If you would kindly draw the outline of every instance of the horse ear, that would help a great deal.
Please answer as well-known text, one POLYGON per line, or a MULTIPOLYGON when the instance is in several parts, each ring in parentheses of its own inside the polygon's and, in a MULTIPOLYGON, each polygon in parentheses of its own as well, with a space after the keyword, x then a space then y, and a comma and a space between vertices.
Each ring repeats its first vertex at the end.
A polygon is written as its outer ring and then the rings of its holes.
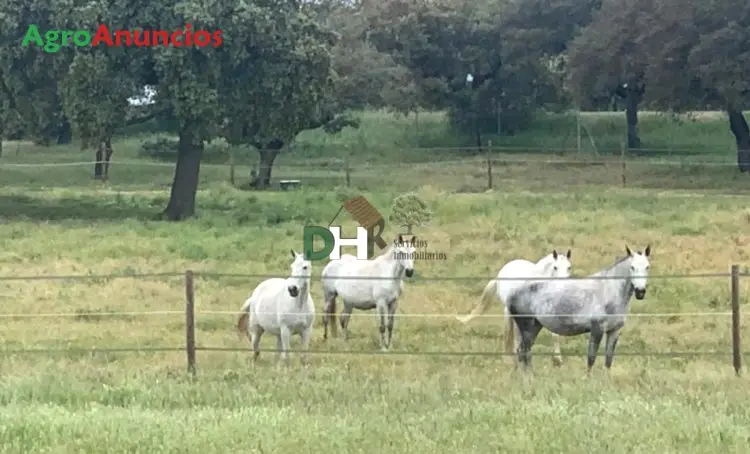
POLYGON ((626 253, 629 257, 633 255, 632 252, 628 246, 626 244, 626 249, 625 247, 626 253))
POLYGON ((558 252, 557 254, 556 250, 553 250, 552 255, 554 260, 557 260, 558 256, 558 252))
POLYGON ((290 249, 291 254, 292 258, 296 259, 297 255, 294 251, 293 249, 290 249))
POLYGON ((648 257, 649 257, 650 253, 650 245, 648 245, 645 250, 644 253, 645 256, 648 257))
POLYGON ((566 252, 566 256, 569 260, 570 259, 572 251, 570 250, 572 249, 568 249, 567 254, 566 252))

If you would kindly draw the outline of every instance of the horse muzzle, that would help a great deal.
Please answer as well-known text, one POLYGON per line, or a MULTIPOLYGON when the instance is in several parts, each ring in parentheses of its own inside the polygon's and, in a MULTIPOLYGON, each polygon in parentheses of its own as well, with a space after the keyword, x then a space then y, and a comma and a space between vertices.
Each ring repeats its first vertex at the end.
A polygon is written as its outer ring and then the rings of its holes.
POLYGON ((634 288, 634 295, 637 300, 643 300, 645 297, 646 293, 646 289, 644 288, 634 288))
POLYGON ((296 297, 299 295, 299 291, 298 287, 294 286, 289 286, 288 289, 288 291, 291 297, 296 297))
POLYGON ((405 272, 405 276, 409 278, 411 278, 413 276, 414 272, 414 270, 412 269, 406 269, 405 272))

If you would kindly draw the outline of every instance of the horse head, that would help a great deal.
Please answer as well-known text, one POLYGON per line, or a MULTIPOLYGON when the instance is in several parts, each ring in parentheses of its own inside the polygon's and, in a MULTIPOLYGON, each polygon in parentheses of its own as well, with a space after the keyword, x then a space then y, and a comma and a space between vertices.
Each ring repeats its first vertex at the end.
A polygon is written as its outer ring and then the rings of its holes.
POLYGON ((564 278, 570 278, 572 271, 572 265, 570 259, 572 251, 569 249, 565 255, 558 254, 556 250, 553 250, 552 255, 553 261, 551 264, 551 277, 564 278))
POLYGON ((411 242, 405 242, 400 234, 399 236, 393 250, 393 259, 397 262, 404 268, 405 277, 412 277, 414 272, 414 262, 415 248, 413 245, 415 241, 416 237, 412 238, 411 242))
POLYGON ((311 274, 311 262, 305 259, 303 255, 291 250, 291 253, 294 260, 291 266, 291 275, 288 279, 288 291, 291 297, 296 298, 300 293, 300 289, 307 287, 311 274))
POLYGON ((630 267, 629 272, 632 290, 636 299, 641 300, 645 298, 647 287, 648 274, 650 265, 649 259, 650 253, 650 244, 643 252, 637 251, 634 254, 626 244, 626 250, 630 263, 630 267))

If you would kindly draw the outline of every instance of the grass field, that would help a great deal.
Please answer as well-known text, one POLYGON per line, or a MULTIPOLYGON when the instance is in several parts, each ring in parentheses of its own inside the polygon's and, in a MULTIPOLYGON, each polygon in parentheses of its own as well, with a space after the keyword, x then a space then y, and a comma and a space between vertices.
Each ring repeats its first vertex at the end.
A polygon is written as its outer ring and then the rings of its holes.
MULTIPOLYGON (((395 118, 379 112, 364 112, 362 127, 357 130, 347 129, 340 136, 331 137, 316 131, 303 133, 293 147, 278 157, 273 172, 274 179, 299 178, 307 188, 330 189, 347 185, 347 167, 351 187, 355 190, 376 190, 384 186, 399 191, 415 190, 427 184, 436 184, 443 190, 461 193, 484 192, 489 186, 487 160, 492 160, 492 188, 499 191, 528 190, 553 190, 561 187, 620 186, 645 189, 691 190, 745 193, 748 188, 746 180, 736 169, 736 150, 722 114, 705 112, 685 118, 648 113, 641 115, 642 141, 650 148, 639 153, 621 156, 619 144, 624 132, 622 113, 584 113, 581 120, 598 145, 595 151, 586 135, 580 151, 576 149, 574 116, 550 115, 539 119, 536 128, 513 137, 493 138, 492 152, 481 152, 461 147, 461 140, 450 132, 440 113, 420 114, 419 128, 415 128, 413 118, 395 118), (570 144, 559 140, 572 137, 570 144)), ((28 188, 97 186, 90 180, 92 153, 72 146, 43 149, 27 143, 7 143, 0 164, 0 177, 6 185, 28 188)), ((172 183, 174 160, 143 159, 139 146, 155 136, 146 132, 123 138, 116 142, 114 160, 110 175, 119 190, 166 190, 172 183)), ((207 146, 201 173, 201 187, 229 181, 233 162, 235 182, 240 185, 249 181, 251 170, 258 160, 256 151, 239 148, 231 150, 219 140, 207 146)))
MULTIPOLYGON (((592 451, 618 453, 745 453, 750 436, 749 384, 746 377, 736 378, 730 364, 729 277, 660 279, 656 276, 683 273, 726 273, 735 262, 747 273, 750 213, 745 197, 730 194, 744 189, 744 183, 731 168, 707 175, 709 167, 695 166, 689 185, 676 178, 620 188, 616 164, 610 174, 529 164, 515 179, 502 173, 495 191, 483 192, 478 163, 476 176, 455 165, 370 169, 373 181, 360 191, 387 215, 391 199, 405 188, 415 189, 430 205, 436 218, 418 233, 431 250, 445 253, 448 260, 417 263, 417 278, 407 284, 395 330, 394 351, 500 352, 502 319, 489 317, 465 328, 452 317, 470 310, 488 279, 509 259, 541 257, 553 248, 573 250, 574 275, 587 275, 611 263, 627 244, 639 249, 652 244, 652 277, 646 300, 633 302, 633 314, 684 313, 680 316, 634 316, 627 321, 611 373, 604 372, 602 357, 590 377, 585 372, 585 337, 563 339, 563 352, 573 354, 560 369, 550 365, 551 337, 540 335, 532 374, 520 374, 507 357, 340 355, 316 355, 310 368, 301 367, 296 354, 289 369, 277 369, 272 351, 252 366, 249 352, 198 352, 198 379, 187 378, 184 352, 100 353, 90 349, 114 347, 180 347, 185 343, 183 315, 110 315, 106 312, 181 311, 185 300, 182 278, 0 281, 2 325, 0 368, 0 453, 57 453, 356 452, 453 453, 458 452, 551 453, 592 451), (52 353, 22 354, 9 351, 27 348, 80 349, 52 353), (669 358, 639 354, 693 351, 707 354, 669 358), (463 279, 429 281, 440 276, 463 279)), ((300 248, 302 224, 329 222, 340 198, 357 191, 329 182, 298 192, 249 193, 227 185, 224 168, 204 168, 199 217, 176 225, 150 220, 165 204, 171 169, 114 167, 110 184, 89 183, 90 167, 4 168, 3 163, 73 162, 85 156, 66 148, 43 151, 29 146, 0 158, 0 276, 169 272, 184 271, 286 275, 290 248, 300 248)), ((196 284, 197 340, 200 347, 249 348, 234 332, 235 316, 200 311, 236 311, 259 278, 198 277, 196 284)), ((315 350, 377 352, 377 323, 371 316, 354 314, 349 344, 338 338, 324 344, 317 330, 312 346, 315 350)), ((125 159, 135 160, 137 152, 128 139, 114 144, 125 159)), ((749 278, 741 280, 742 304, 746 307, 749 278)), ((313 297, 320 308, 320 285, 313 280, 313 297)), ((396 226, 387 226, 388 236, 400 233, 396 226)), ((265 338, 264 348, 273 348, 273 339, 265 338)))

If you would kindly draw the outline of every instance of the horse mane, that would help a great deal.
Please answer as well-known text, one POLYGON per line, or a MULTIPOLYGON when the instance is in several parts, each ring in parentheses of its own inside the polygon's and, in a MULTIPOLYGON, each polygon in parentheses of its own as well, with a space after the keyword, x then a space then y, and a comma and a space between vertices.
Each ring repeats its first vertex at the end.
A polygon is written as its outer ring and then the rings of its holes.
POLYGON ((387 249, 380 255, 379 255, 372 260, 373 262, 378 261, 384 260, 388 257, 393 255, 394 244, 393 246, 392 242, 387 249))
POLYGON ((554 260, 553 255, 551 252, 540 259, 537 263, 541 262, 554 260))
POLYGON ((600 276, 614 269, 620 264, 624 262, 630 258, 630 256, 618 256, 615 258, 615 262, 611 265, 600 270, 590 275, 591 276, 600 276))

